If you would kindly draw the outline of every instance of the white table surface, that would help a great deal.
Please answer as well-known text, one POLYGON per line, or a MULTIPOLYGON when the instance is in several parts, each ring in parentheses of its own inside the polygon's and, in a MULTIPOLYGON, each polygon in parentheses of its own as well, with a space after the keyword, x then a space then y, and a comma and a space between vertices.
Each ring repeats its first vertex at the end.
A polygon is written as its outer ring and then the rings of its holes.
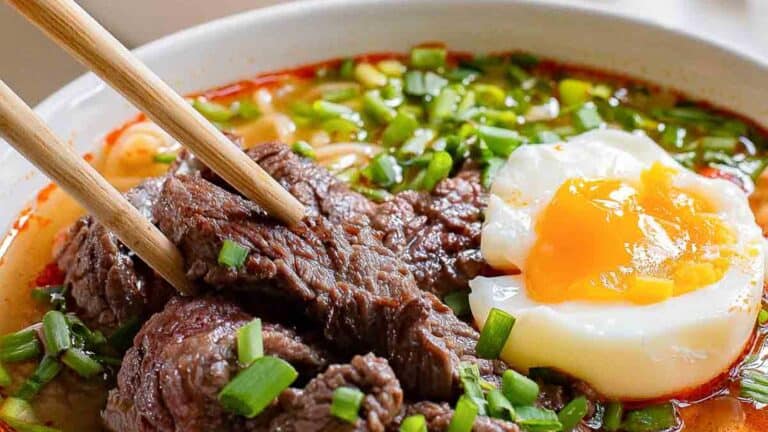
MULTIPOLYGON (((698 34, 707 35, 751 55, 768 58, 768 0, 540 0, 552 3, 573 4, 633 15, 698 34)), ((174 31, 214 18, 290 0, 134 0, 77 0, 80 4, 92 13, 119 38, 129 46, 133 47, 174 31)), ((36 103, 62 85, 82 72, 82 68, 78 65, 3 2, 0 7, 0 76, 30 103, 36 103)))

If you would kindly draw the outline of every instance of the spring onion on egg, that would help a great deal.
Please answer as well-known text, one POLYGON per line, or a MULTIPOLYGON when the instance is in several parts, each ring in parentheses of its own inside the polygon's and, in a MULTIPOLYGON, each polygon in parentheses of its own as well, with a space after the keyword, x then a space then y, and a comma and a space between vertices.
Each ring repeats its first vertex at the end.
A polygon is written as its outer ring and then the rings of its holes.
POLYGON ((349 387, 348 387, 340 387, 334 390, 330 410, 332 415, 349 423, 354 423, 359 417, 359 410, 365 395, 358 389, 349 387))
POLYGON ((478 356, 482 358, 493 359, 498 358, 510 333, 515 322, 515 318, 503 310, 493 307, 489 313, 480 335, 476 349, 478 356))

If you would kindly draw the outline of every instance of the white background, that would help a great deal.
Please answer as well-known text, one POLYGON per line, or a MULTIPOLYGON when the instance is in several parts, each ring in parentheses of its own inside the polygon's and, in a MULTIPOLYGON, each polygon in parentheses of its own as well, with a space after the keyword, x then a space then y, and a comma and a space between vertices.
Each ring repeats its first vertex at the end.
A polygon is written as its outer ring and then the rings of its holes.
MULTIPOLYGON (((768 58, 768 0, 540 0, 551 3, 572 4, 599 9, 604 9, 640 17, 713 38, 749 54, 768 58)), ((180 29, 214 18, 289 0, 77 0, 81 4, 128 46, 133 47, 180 29)), ((36 103, 62 85, 82 72, 81 68, 60 49, 44 37, 3 1, 0 5, 0 76, 30 103, 36 103)))

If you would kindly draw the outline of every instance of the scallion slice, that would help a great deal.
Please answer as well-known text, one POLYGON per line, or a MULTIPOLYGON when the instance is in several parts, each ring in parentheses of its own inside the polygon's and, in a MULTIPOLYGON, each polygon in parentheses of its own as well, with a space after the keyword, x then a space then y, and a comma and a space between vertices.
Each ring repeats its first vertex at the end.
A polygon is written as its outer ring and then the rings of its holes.
POLYGON ((485 189, 490 189, 494 178, 499 170, 505 163, 505 159, 500 158, 496 157, 491 157, 486 163, 481 173, 481 183, 485 189))
POLYGON ((448 177, 453 166, 453 160, 449 153, 445 151, 439 151, 434 153, 427 167, 425 175, 421 185, 424 190, 430 191, 442 180, 448 177))
POLYGON ((465 291, 458 291, 449 294, 444 297, 443 302, 452 309, 456 316, 464 316, 470 313, 471 311, 468 297, 469 293, 465 291))
POLYGON ((380 124, 388 124, 394 119, 397 114, 395 110, 387 105, 381 96, 380 90, 370 90, 365 93, 363 97, 363 108, 368 115, 380 124))
POLYGON ((407 72, 404 77, 405 81, 404 90, 407 94, 414 96, 423 96, 427 94, 427 91, 425 86, 424 73, 421 71, 412 70, 407 72))
POLYGON ((349 423, 354 423, 359 417, 359 412, 360 406, 364 398, 364 393, 357 388, 345 387, 340 387, 335 389, 332 396, 332 401, 330 411, 332 415, 349 423))
POLYGON ((235 115, 235 113, 225 106, 214 102, 209 101, 203 98, 198 98, 193 101, 193 107, 209 121, 221 123, 232 119, 235 115))
POLYGON ((45 350, 46 354, 54 357, 71 346, 71 334, 70 329, 64 314, 58 311, 49 311, 44 316, 42 321, 43 325, 43 330, 45 350))
POLYGON ((558 418, 563 428, 563 432, 569 432, 574 429, 579 422, 587 415, 589 406, 586 397, 581 396, 572 400, 562 408, 558 414, 558 418))
POLYGON ((297 154, 303 157, 310 159, 315 159, 316 157, 315 150, 308 142, 300 140, 293 143, 291 147, 292 151, 297 154))
POLYGON ((469 432, 471 431, 478 413, 478 407, 471 399, 464 395, 462 395, 457 402, 454 412, 448 427, 447 432, 469 432))
POLYGON ((425 93, 429 95, 435 96, 439 94, 442 89, 448 84, 448 80, 437 74, 432 72, 425 72, 424 75, 424 85, 425 93))
POLYGON ((50 285, 48 286, 43 286, 35 287, 31 292, 32 298, 37 301, 49 303, 51 307, 57 310, 65 310, 66 302, 65 294, 67 290, 67 285, 50 285))
POLYGON ((371 88, 382 87, 387 84, 387 76, 381 72, 374 66, 369 63, 360 63, 355 68, 354 74, 357 81, 364 85, 366 87, 371 88))
POLYGON ((354 110, 345 105, 335 103, 322 100, 317 100, 312 105, 312 112, 315 117, 320 120, 325 120, 335 118, 351 116, 355 114, 354 110))
POLYGON ((427 432, 427 425, 425 416, 421 414, 417 414, 406 417, 403 421, 399 429, 399 432, 427 432))
POLYGON ((573 113, 573 122, 581 132, 586 131, 600 127, 604 121, 593 104, 589 103, 584 105, 573 113))
POLYGON ((396 159, 391 155, 384 153, 380 153, 371 160, 368 166, 364 169, 363 174, 370 180, 383 187, 389 187, 401 181, 402 179, 402 169, 398 164, 396 159))
POLYGON ((254 101, 247 99, 243 99, 234 102, 231 106, 230 109, 239 117, 247 120, 257 118, 261 113, 259 108, 254 101))
POLYGON ((326 91, 322 94, 322 98, 327 101, 336 103, 343 102, 358 96, 359 91, 357 86, 348 86, 350 87, 345 87, 326 91))
POLYGON ((537 383, 529 378, 511 369, 507 369, 502 376, 502 391, 506 398, 514 405, 532 405, 536 400, 539 393, 539 387, 537 383))
POLYGON ((460 381, 464 390, 464 395, 471 399, 477 407, 479 415, 486 415, 487 411, 486 409, 487 404, 480 382, 481 378, 480 378, 478 366, 474 363, 466 362, 462 362, 459 366, 459 373, 460 381))
POLYGON ((555 412, 544 408, 539 408, 532 405, 526 405, 522 406, 516 406, 515 411, 515 416, 514 421, 528 430, 543 431, 558 431, 562 430, 562 426, 555 412))
POLYGON ((603 427, 606 431, 611 432, 615 432, 620 428, 623 416, 623 404, 617 401, 613 401, 607 404, 603 418, 603 427))
POLYGON ((478 126, 478 135, 480 138, 496 156, 503 158, 507 158, 513 151, 523 144, 523 140, 517 132, 512 130, 489 126, 478 126))
POLYGON ((753 400, 760 403, 764 403, 768 404, 768 376, 756 370, 747 370, 742 373, 742 378, 740 384, 740 396, 746 398, 753 400))
POLYGON ((290 364, 279 358, 270 356, 265 356, 257 359, 247 368, 242 371, 222 389, 218 396, 220 403, 229 411, 251 418, 256 416, 274 400, 280 393, 294 382, 298 375, 296 371, 290 364))
POLYGON ((440 125, 443 121, 452 117, 460 100, 460 95, 453 89, 449 87, 445 87, 440 93, 432 102, 429 108, 429 120, 432 125, 440 125))
POLYGON ((165 164, 170 164, 176 161, 177 157, 176 153, 169 152, 167 153, 156 153, 153 158, 154 163, 165 164))
POLYGON ((445 66, 447 57, 447 50, 442 47, 417 47, 412 49, 411 54, 411 66, 415 68, 424 69, 436 69, 445 66))
POLYGON ((76 348, 69 348, 61 357, 61 361, 67 366, 84 378, 88 379, 98 374, 103 371, 103 366, 84 351, 76 348))
POLYGON ((494 418, 505 420, 511 420, 515 418, 515 411, 513 406, 500 390, 496 389, 492 389, 487 393, 488 409, 489 415, 494 418))
POLYGON ((758 315, 758 323, 761 325, 765 325, 768 321, 768 310, 764 309, 761 309, 758 315))
POLYGON ((6 388, 12 384, 12 378, 10 374, 1 363, 0 366, 0 387, 5 388, 6 388))
POLYGON ((249 323, 239 329, 237 333, 237 340, 238 360, 241 365, 247 366, 257 359, 263 356, 262 325, 260 318, 256 318, 249 323))
POLYGON ((480 335, 476 348, 477 355, 482 358, 493 359, 498 358, 510 333, 515 322, 515 318, 506 312, 497 308, 492 308, 488 315, 480 335))
POLYGON ((11 362, 16 362, 31 359, 39 356, 42 352, 41 344, 35 331, 31 329, 28 329, 4 336, 0 340, 0 361, 11 362))
POLYGON ((353 78, 354 74, 355 68, 356 63, 354 59, 349 58, 342 61, 339 68, 339 76, 344 79, 349 79, 353 78))
POLYGON ((588 101, 591 95, 592 85, 590 82, 568 78, 560 81, 558 85, 558 92, 563 106, 566 107, 580 105, 588 101))
POLYGON ((219 264, 234 268, 240 268, 244 263, 249 251, 246 247, 229 239, 225 239, 222 244, 218 257, 218 262, 219 264))
POLYGON ((25 422, 34 423, 38 421, 37 417, 31 405, 25 400, 13 397, 9 397, 0 403, 0 419, 6 420, 13 419, 25 422))
POLYGON ((29 400, 33 398, 45 385, 51 381, 60 373, 62 366, 60 362, 54 358, 49 356, 45 356, 40 363, 33 374, 26 380, 16 392, 14 396, 20 399, 29 400))
POLYGON ((666 430, 674 426, 678 423, 675 412, 674 406, 670 403, 665 403, 627 412, 620 430, 627 432, 654 432, 662 430, 666 430))
POLYGON ((382 136, 382 140, 385 146, 394 146, 402 143, 412 136, 418 127, 418 121, 411 115, 400 111, 394 118, 385 129, 382 136))

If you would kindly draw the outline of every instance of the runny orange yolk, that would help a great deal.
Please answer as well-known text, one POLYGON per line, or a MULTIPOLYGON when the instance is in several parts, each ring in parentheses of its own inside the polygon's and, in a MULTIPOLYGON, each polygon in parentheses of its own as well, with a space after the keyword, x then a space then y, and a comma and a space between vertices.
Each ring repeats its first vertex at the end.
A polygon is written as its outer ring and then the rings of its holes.
POLYGON ((728 268, 735 238, 732 232, 714 213, 714 206, 704 198, 673 186, 675 170, 657 163, 642 173, 639 185, 633 186, 623 180, 574 178, 567 181, 558 189, 536 224, 537 239, 523 269, 528 295, 539 302, 553 303, 576 300, 597 301, 627 301, 638 304, 650 304, 706 286, 721 279, 728 268))

